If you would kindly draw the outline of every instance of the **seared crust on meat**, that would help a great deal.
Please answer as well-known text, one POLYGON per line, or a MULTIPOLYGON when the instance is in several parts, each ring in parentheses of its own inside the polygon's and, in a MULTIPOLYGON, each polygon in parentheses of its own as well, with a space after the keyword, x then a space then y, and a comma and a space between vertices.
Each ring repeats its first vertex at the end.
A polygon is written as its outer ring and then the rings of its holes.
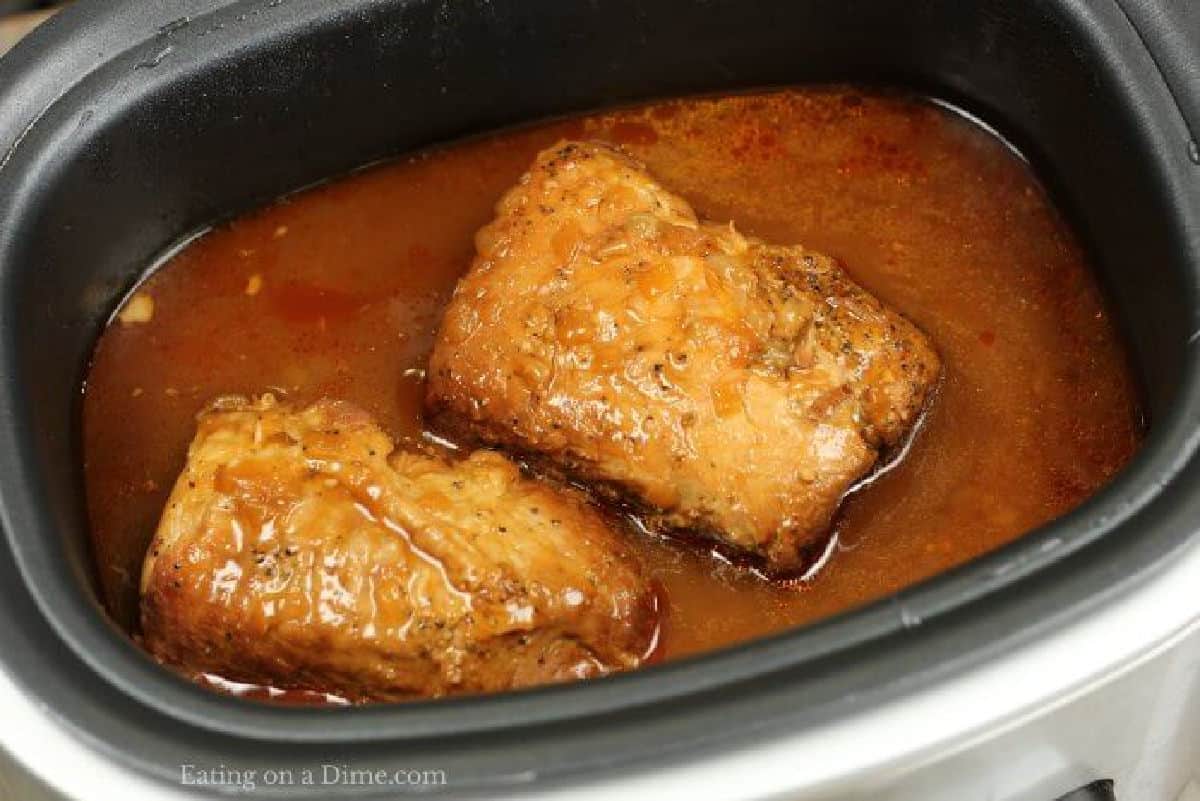
POLYGON ((896 445, 914 425, 939 375, 939 359, 927 339, 915 326, 851 281, 836 260, 797 246, 774 246, 739 233, 734 227, 701 221, 686 202, 657 183, 641 164, 606 144, 569 142, 547 149, 498 205, 495 219, 477 234, 477 258, 455 292, 437 338, 429 371, 428 408, 441 425, 469 431, 485 442, 535 456, 558 472, 631 501, 663 527, 701 533, 781 574, 802 568, 806 550, 825 534, 846 490, 873 467, 882 449, 896 445))
POLYGON ((172 493, 144 565, 142 581, 142 624, 145 646, 162 661, 193 673, 212 672, 237 681, 337 693, 355 699, 392 699, 497 690, 593 676, 637 666, 651 648, 658 627, 654 595, 618 535, 581 499, 522 477, 515 465, 496 452, 478 451, 459 463, 412 452, 393 452, 393 443, 364 412, 347 403, 325 400, 301 409, 266 396, 259 400, 223 399, 201 415, 185 468, 172 493))

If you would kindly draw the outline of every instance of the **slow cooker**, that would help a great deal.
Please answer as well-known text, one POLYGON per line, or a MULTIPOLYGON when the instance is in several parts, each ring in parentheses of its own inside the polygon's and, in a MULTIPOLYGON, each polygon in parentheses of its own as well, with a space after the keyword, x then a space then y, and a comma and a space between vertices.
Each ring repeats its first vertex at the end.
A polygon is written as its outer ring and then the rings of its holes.
POLYGON ((1167 801, 1200 798, 1200 134, 1200 5, 1192 0, 712 0, 80 0, 0 61, 0 655, 0 798, 159 799, 244 794, 270 798, 501 797, 1046 801, 1097 798, 1167 801), (303 186, 413 149, 522 122, 652 98, 828 81, 897 85, 947 100, 995 128, 1028 156, 1087 246, 1128 341, 1149 414, 1147 442, 1125 471, 1082 507, 997 552, 870 606, 773 638, 604 680, 475 698, 339 709, 273 707, 206 692, 160 669, 108 620, 98 599, 87 543, 80 460, 80 388, 93 339, 140 272, 192 232, 303 186))

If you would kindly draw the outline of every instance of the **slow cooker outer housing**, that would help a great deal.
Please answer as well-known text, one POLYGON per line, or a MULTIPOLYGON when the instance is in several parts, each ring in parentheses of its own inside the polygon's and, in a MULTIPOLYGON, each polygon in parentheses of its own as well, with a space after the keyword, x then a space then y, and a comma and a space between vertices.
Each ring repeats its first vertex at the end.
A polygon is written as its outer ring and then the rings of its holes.
POLYGON ((301 767, 347 759, 364 768, 404 763, 447 769, 456 792, 556 782, 695 759, 846 715, 935 684, 1045 635, 1146 581, 1194 539, 1200 504, 1195 491, 1200 392, 1194 352, 1200 329, 1200 157, 1195 153, 1200 104, 1197 62, 1200 16, 1194 5, 1071 1, 819 0, 609 2, 373 0, 196 0, 84 3, 57 17, 0 63, 0 525, 0 643, 4 668, 80 733, 135 768, 174 782, 181 762, 301 767), (78 398, 93 338, 144 268, 191 232, 315 181, 415 148, 539 118, 656 97, 817 81, 864 81, 906 86, 948 99, 994 125, 1032 159, 1092 252, 1144 385, 1152 427, 1145 448, 1112 485, 1077 511, 1000 551, 872 606, 805 629, 713 654, 602 681, 481 698, 348 710, 284 710, 213 696, 176 679, 145 658, 102 614, 92 576, 81 487, 78 398))

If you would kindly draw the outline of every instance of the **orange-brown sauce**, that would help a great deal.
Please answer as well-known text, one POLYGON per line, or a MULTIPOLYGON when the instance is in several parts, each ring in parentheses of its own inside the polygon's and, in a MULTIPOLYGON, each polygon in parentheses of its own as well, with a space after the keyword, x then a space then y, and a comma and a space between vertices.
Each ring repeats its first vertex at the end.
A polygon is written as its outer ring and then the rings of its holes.
POLYGON ((1138 399, 1120 343, 1077 243, 1024 163, 995 137, 957 115, 922 100, 837 88, 670 102, 541 125, 420 154, 291 197, 209 233, 176 255, 138 290, 154 302, 149 322, 111 324, 97 345, 84 402, 85 464, 94 546, 107 605, 120 624, 136 631, 137 585, 143 555, 194 430, 194 414, 214 395, 274 391, 304 401, 331 394, 368 408, 401 442, 421 438, 422 372, 441 309, 473 253, 472 236, 539 149, 563 137, 593 137, 620 143, 710 219, 736 221, 740 230, 780 243, 799 243, 841 258, 854 279, 918 323, 935 341, 946 366, 939 396, 905 460, 848 500, 837 526, 837 549, 811 580, 792 586, 776 586, 697 551, 631 533, 643 561, 669 598, 664 653, 667 659, 779 630, 862 604, 989 551, 1080 503, 1126 462, 1140 441, 1138 399))

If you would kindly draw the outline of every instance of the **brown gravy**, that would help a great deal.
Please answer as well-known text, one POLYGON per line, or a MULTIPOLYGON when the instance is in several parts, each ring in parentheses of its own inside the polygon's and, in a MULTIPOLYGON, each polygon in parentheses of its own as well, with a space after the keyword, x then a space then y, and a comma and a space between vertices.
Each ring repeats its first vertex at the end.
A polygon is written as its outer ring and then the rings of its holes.
POLYGON ((991 134, 939 106, 917 99, 834 88, 667 102, 541 125, 429 151, 304 192, 211 232, 181 251, 138 289, 154 303, 149 322, 112 324, 98 342, 84 397, 85 471, 95 553, 107 605, 118 622, 134 633, 141 560, 194 431, 194 414, 217 394, 275 391, 303 401, 332 394, 368 408, 400 441, 421 439, 422 373, 440 311, 473 253, 472 236, 539 149, 563 137, 604 139, 622 144, 709 219, 734 219, 742 231, 781 243, 799 243, 841 258, 854 279, 913 319, 934 339, 946 366, 940 395, 904 460, 846 501, 830 558, 808 581, 781 587, 722 563, 708 554, 636 535, 638 551, 670 601, 663 655, 676 657, 780 630, 863 604, 982 554, 1071 509, 1105 483, 1140 444, 1139 400, 1120 343, 1079 246, 1023 161, 991 134))

